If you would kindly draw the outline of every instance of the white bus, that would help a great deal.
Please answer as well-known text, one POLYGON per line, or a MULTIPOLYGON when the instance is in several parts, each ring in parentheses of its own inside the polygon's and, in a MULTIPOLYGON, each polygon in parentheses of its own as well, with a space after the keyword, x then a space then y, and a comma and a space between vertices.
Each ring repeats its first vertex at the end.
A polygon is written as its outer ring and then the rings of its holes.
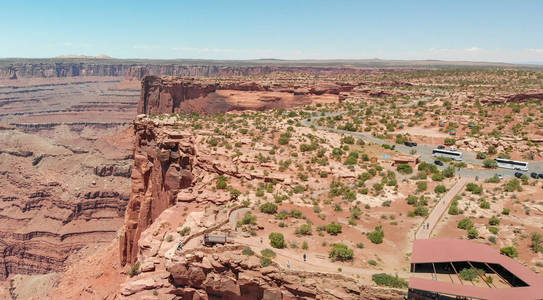
POLYGON ((528 171, 528 162, 516 161, 508 159, 496 158, 495 160, 497 163, 498 167, 503 168, 517 170, 528 171))
POLYGON ((463 160, 462 159, 462 152, 449 150, 441 149, 433 149, 432 154, 432 156, 437 157, 446 157, 459 161, 463 160))

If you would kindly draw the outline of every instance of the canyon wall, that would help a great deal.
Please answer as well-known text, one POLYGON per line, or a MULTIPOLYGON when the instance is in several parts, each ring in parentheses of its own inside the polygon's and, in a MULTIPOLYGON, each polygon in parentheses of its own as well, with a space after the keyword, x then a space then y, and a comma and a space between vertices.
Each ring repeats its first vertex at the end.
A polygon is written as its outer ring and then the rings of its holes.
POLYGON ((47 59, 41 60, 29 60, 0 61, 0 79, 37 78, 50 78, 88 76, 100 76, 123 77, 138 80, 147 75, 197 76, 244 76, 262 74, 268 74, 274 72, 302 72, 314 74, 345 74, 374 72, 379 70, 375 68, 365 68, 346 66, 324 66, 298 65, 274 64, 241 63, 238 65, 232 64, 221 64, 220 62, 196 63, 188 61, 151 63, 146 63, 141 61, 119 60, 92 60, 88 61, 47 59))
POLYGON ((145 76, 142 80, 141 96, 138 106, 138 114, 160 114, 186 112, 210 113, 225 112, 235 110, 261 110, 277 108, 286 108, 318 102, 341 102, 345 97, 345 93, 364 83, 321 83, 302 87, 298 84, 287 82, 265 82, 230 79, 215 80, 168 76, 145 76))

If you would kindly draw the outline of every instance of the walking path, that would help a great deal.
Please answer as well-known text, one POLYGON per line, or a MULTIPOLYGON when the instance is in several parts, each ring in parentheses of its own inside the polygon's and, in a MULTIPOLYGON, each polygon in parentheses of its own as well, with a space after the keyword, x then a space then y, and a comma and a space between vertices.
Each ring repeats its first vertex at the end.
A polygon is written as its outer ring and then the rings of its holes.
POLYGON ((472 179, 468 177, 464 177, 457 181, 456 183, 443 197, 434 207, 434 208, 426 219, 422 224, 417 231, 415 235, 415 239, 426 239, 430 238, 432 232, 435 227, 453 200, 455 196, 459 193, 468 182, 472 181, 472 179))
MULTIPOLYGON (((297 253, 287 249, 274 249, 273 250, 277 255, 274 261, 278 263, 282 268, 286 268, 288 260, 291 270, 330 273, 338 274, 338 268, 341 268, 341 273, 345 275, 359 275, 368 278, 373 274, 383 272, 377 269, 370 269, 347 266, 344 264, 335 263, 330 261, 327 255, 310 252, 304 252, 307 256, 307 261, 303 261, 303 253, 297 253)), ((259 252, 264 249, 271 248, 268 243, 261 243, 253 238, 247 238, 237 237, 231 240, 237 244, 250 246, 254 251, 259 252)), ((396 272, 400 277, 407 278, 411 275, 407 272, 396 272)))

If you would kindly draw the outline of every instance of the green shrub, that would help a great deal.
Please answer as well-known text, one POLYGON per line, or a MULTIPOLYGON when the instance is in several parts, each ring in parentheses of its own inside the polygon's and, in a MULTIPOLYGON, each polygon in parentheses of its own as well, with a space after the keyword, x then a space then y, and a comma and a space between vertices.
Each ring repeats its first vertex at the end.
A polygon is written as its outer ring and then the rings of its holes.
POLYGON ((466 186, 466 190, 473 193, 474 194, 481 194, 483 192, 483 188, 482 185, 478 185, 474 183, 468 183, 466 186))
POLYGON ((478 270, 474 268, 465 268, 461 270, 459 274, 460 278, 467 281, 472 281, 476 280, 479 276, 478 271, 482 273, 483 274, 485 273, 484 270, 478 270))
POLYGON ((275 204, 271 202, 268 202, 261 205, 260 206, 260 211, 267 214, 274 214, 277 212, 278 206, 275 204))
POLYGON ((417 184, 417 191, 420 192, 426 191, 427 187, 427 182, 425 181, 418 181, 417 184))
POLYGON ((489 225, 495 226, 500 224, 500 219, 495 216, 494 216, 490 218, 489 221, 489 225))
POLYGON ((479 206, 481 207, 479 208, 488 209, 490 208, 490 203, 487 201, 483 199, 482 199, 479 206))
POLYGON ((443 174, 441 172, 437 172, 432 175, 432 180, 435 181, 442 181, 444 178, 443 174))
POLYGON ((227 187, 226 177, 225 177, 221 175, 221 176, 218 177, 216 181, 216 188, 219 189, 226 189, 227 187))
POLYGON ((302 248, 303 250, 307 250, 309 248, 308 245, 307 241, 304 241, 302 244, 302 248))
POLYGON ((510 209, 508 208, 503 208, 502 213, 504 215, 509 215, 510 211, 510 209))
POLYGON ((249 256, 250 256, 254 255, 254 251, 249 247, 244 247, 242 251, 242 254, 249 256))
POLYGON ((244 216, 240 222, 239 222, 240 224, 238 225, 255 225, 257 217, 251 214, 251 212, 246 212, 244 216))
POLYGON ((464 229, 464 230, 468 230, 472 228, 473 226, 473 222, 468 218, 464 218, 460 220, 457 226, 457 228, 464 229))
POLYGON ((380 274, 376 274, 372 275, 372 279, 377 285, 390 287, 395 288, 407 288, 408 286, 408 282, 404 279, 400 278, 396 275, 394 276, 384 273, 378 273, 380 274))
POLYGON ((443 170, 442 173, 444 177, 449 178, 454 177, 455 173, 455 171, 454 167, 450 166, 449 166, 443 170))
POLYGON ((332 235, 336 235, 342 232, 342 225, 334 222, 331 223, 325 226, 325 228, 326 232, 332 235))
POLYGON ((285 248, 286 244, 285 243, 284 237, 282 233, 271 233, 269 236, 270 241, 270 245, 275 248, 285 248))
POLYGON ((423 216, 423 217, 428 215, 428 208, 423 206, 417 206, 414 211, 414 214, 418 216, 423 216))
POLYGON ((508 246, 500 249, 500 253, 504 255, 506 255, 511 258, 514 258, 518 256, 518 250, 513 246, 508 246))
POLYGON ((491 226, 488 228, 489 232, 493 233, 491 234, 496 234, 494 235, 498 234, 498 230, 499 231, 497 227, 493 226, 491 226))
POLYGON ((451 146, 455 144, 456 142, 455 138, 445 138, 444 143, 446 145, 451 146))
POLYGON ((531 247, 534 252, 538 253, 543 252, 543 237, 540 233, 536 232, 533 232, 531 235, 531 243, 532 241, 531 247))
POLYGON ((179 233, 181 236, 185 236, 190 233, 191 229, 191 228, 187 226, 185 227, 181 230, 180 229, 179 233))
POLYGON ((302 218, 302 212, 300 210, 292 209, 289 214, 290 216, 295 218, 298 219, 302 218))
POLYGON ((412 167, 410 165, 406 164, 398 164, 397 169, 398 172, 402 174, 411 174, 413 171, 412 167))
POLYGON ((512 179, 505 184, 504 185, 504 190, 508 192, 512 192, 516 191, 521 192, 522 190, 522 188, 519 181, 516 179, 512 179))
POLYGON ((261 251, 261 255, 265 257, 270 258, 272 259, 276 257, 276 253, 271 249, 267 248, 262 250, 261 251))
POLYGON ((468 231, 467 237, 470 239, 476 239, 479 235, 478 231, 474 228, 470 228, 468 231))
POLYGON ((353 250, 348 248, 345 244, 337 243, 335 244, 333 244, 333 245, 329 252, 329 258, 330 258, 334 261, 345 261, 352 260, 354 255, 354 254, 353 250))
POLYGON ((272 262, 273 261, 269 258, 265 257, 261 257, 260 262, 261 262, 261 266, 264 267, 265 267, 269 266, 272 262))
POLYGON ((446 187, 443 185, 437 185, 434 190, 434 192, 439 194, 444 193, 447 191, 446 187))
POLYGON ((487 158, 483 160, 483 166, 486 168, 497 168, 497 163, 494 159, 490 158, 487 158))
POLYGON ((374 231, 371 232, 367 234, 367 235, 371 242, 376 243, 374 244, 379 244, 383 242, 384 234, 384 230, 383 232, 382 226, 376 226, 374 230, 374 231))
POLYGON ((295 233, 298 235, 312 235, 312 226, 309 224, 302 224, 300 227, 296 228, 295 233))
POLYGON ((140 263, 138 260, 130 269, 128 273, 129 277, 132 277, 138 274, 139 274, 140 270, 140 263))

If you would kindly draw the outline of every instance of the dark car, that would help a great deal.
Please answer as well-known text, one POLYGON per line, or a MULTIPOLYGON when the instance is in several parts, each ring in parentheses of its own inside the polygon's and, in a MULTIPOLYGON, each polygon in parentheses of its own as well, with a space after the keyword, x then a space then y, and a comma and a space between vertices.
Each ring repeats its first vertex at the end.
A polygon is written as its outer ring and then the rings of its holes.
POLYGON ((416 146, 416 143, 411 142, 407 141, 403 143, 405 144, 404 145, 408 147, 412 147, 416 146))
POLYGON ((439 160, 435 160, 437 161, 434 161, 434 164, 439 166, 443 166, 443 162, 439 160))
POLYGON ((445 147, 446 146, 441 145, 437 146, 437 149, 445 149, 445 147))
POLYGON ((311 118, 308 118, 307 121, 310 122, 311 120, 311 118))
POLYGON ((538 178, 541 179, 543 179, 543 173, 539 173, 541 174, 538 174, 538 178))
POLYGON ((533 171, 530 175, 533 179, 537 179, 538 178, 538 174, 534 172, 533 171))
POLYGON ((515 177, 520 178, 521 178, 523 174, 520 172, 515 172, 514 175, 515 177))

